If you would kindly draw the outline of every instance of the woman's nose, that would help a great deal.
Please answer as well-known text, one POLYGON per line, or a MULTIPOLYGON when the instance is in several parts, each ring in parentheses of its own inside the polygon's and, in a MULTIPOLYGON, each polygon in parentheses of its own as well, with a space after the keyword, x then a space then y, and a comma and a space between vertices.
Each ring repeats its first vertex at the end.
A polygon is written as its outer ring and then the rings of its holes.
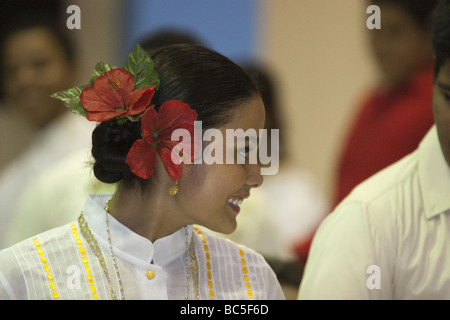
POLYGON ((261 169, 259 165, 260 164, 249 164, 248 167, 248 174, 247 178, 246 183, 249 187, 258 187, 262 185, 263 181, 263 177, 261 174, 261 169))

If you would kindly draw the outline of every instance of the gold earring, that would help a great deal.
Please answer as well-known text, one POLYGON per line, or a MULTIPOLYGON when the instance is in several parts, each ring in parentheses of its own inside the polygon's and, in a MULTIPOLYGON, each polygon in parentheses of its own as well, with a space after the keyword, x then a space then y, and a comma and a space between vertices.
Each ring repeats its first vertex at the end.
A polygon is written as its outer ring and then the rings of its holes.
MULTIPOLYGON (((177 194, 179 190, 178 181, 179 180, 176 180, 174 185, 171 187, 170 187, 169 191, 169 195, 173 196, 177 194)), ((187 164, 183 164, 185 167, 189 167, 193 164, 191 163, 187 164)))
POLYGON ((174 185, 169 189, 169 195, 173 196, 177 194, 179 190, 178 184, 178 180, 176 180, 174 185))

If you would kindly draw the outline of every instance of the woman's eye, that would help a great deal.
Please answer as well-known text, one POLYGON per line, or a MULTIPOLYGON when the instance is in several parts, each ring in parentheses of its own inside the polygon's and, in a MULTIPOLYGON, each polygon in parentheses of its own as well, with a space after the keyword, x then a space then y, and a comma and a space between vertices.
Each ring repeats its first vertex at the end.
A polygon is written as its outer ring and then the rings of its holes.
POLYGON ((250 152, 250 148, 251 147, 247 146, 246 147, 240 150, 239 153, 243 156, 247 158, 250 152))

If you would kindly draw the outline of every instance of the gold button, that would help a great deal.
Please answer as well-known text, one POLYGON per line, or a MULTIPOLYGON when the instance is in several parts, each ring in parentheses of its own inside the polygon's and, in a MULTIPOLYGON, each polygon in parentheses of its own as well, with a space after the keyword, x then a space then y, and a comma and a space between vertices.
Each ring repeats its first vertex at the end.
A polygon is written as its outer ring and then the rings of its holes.
POLYGON ((155 272, 153 270, 149 270, 147 273, 147 275, 146 273, 148 279, 153 279, 155 275, 155 272))

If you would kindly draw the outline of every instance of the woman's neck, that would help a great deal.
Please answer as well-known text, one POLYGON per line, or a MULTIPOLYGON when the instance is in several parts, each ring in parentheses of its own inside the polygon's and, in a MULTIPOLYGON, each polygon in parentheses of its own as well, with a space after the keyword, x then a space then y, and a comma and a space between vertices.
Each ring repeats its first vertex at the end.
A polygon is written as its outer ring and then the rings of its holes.
POLYGON ((174 202, 167 199, 166 195, 155 192, 148 193, 137 190, 119 189, 109 203, 109 213, 120 222, 136 233, 148 239, 153 242, 158 239, 166 236, 181 228, 184 224, 173 213, 178 211, 173 208, 174 202))

